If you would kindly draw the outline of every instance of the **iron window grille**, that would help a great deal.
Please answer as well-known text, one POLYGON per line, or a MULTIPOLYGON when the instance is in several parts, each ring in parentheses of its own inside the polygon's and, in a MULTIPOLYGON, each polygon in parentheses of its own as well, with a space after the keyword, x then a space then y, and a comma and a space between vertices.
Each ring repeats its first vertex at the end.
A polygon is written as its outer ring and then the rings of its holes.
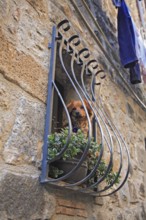
POLYGON ((59 186, 64 188, 68 188, 94 196, 108 196, 118 191, 125 183, 128 177, 130 169, 130 158, 127 146, 121 134, 105 112, 100 94, 100 87, 103 80, 104 82, 105 75, 104 70, 101 69, 99 64, 85 44, 76 33, 68 20, 64 19, 57 26, 53 26, 52 33, 52 41, 49 45, 49 49, 51 49, 50 64, 48 84, 48 89, 46 113, 43 150, 42 165, 40 180, 41 183, 48 183, 59 186), (67 149, 72 135, 72 127, 71 118, 66 105, 66 99, 65 95, 71 96, 72 88, 80 101, 81 101, 87 116, 88 122, 88 138, 87 145, 77 164, 66 174, 57 178, 53 178, 49 177, 49 171, 51 163, 59 160, 67 149), (78 170, 87 157, 90 147, 92 138, 93 136, 95 141, 99 141, 101 146, 99 154, 97 158, 97 162, 94 167, 93 170, 82 179, 76 182, 70 183, 65 180, 78 170), (68 123, 68 136, 65 145, 59 154, 52 160, 48 160, 48 150, 49 144, 47 136, 56 131, 60 132, 60 127, 62 127, 63 115, 64 110, 68 123), (85 183, 90 180, 98 169, 104 156, 105 153, 109 158, 106 170, 101 177, 91 184, 86 185, 85 183), (112 168, 115 158, 115 156, 118 161, 118 169, 113 181, 108 184, 102 184, 112 168), (90 120, 87 109, 84 103, 84 99, 87 100, 94 114, 93 125, 90 120), (70 86, 68 92, 63 85, 64 80, 70 86), (115 185, 116 179, 121 176, 119 185, 115 185), (98 88, 98 97, 96 97, 97 92, 94 91, 98 88))

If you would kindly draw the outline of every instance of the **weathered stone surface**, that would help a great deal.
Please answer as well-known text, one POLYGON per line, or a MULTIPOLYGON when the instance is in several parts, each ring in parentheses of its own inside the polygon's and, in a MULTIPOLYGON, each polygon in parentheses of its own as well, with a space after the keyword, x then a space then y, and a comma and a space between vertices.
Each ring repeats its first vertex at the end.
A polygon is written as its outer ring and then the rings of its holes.
MULTIPOLYGON (((6 16, 8 9, 8 1, 4 0, 1 0, 0 3, 0 14, 2 19, 2 16, 6 16)), ((0 18, 0 20, 1 20, 1 19, 0 18)))
POLYGON ((6 220, 9 219, 20 220, 18 219, 25 220, 29 219, 34 220, 39 219, 43 220, 48 219, 54 214, 55 210, 55 202, 56 202, 54 197, 45 192, 44 188, 41 184, 40 186, 38 179, 39 173, 32 167, 22 166, 24 167, 17 168, 10 166, 6 166, 1 164, 0 167, 1 178, 0 179, 0 219, 6 220))
POLYGON ((122 190, 119 191, 119 193, 121 201, 125 203, 125 204, 128 203, 129 197, 129 190, 127 182, 123 187, 122 190))
POLYGON ((57 202, 59 206, 63 206, 72 208, 77 209, 85 210, 86 207, 84 206, 86 205, 81 202, 71 201, 66 200, 68 199, 58 198, 57 202))
POLYGON ((0 17, 2 20, 2 24, 6 27, 2 29, 2 30, 8 41, 15 45, 18 50, 30 55, 34 57, 37 61, 39 63, 46 68, 48 67, 48 48, 49 34, 48 30, 51 30, 51 27, 49 25, 50 21, 48 16, 50 8, 48 1, 27 1, 23 0, 17 1, 11 0, 13 1, 5 1, 5 3, 2 1, 0 9, 3 10, 3 6, 4 7, 6 19, 2 19, 4 14, 0 14, 0 17))
POLYGON ((78 217, 79 216, 80 217, 87 218, 88 214, 87 216, 87 211, 85 210, 74 209, 72 208, 60 206, 61 207, 57 207, 56 212, 56 214, 63 214, 69 216, 74 216, 78 217))
POLYGON ((108 218, 106 214, 107 213, 104 213, 100 210, 96 210, 94 214, 94 218, 93 219, 95 220, 99 218, 100 220, 104 220, 106 218, 107 219, 108 218))
POLYGON ((123 215, 120 213, 118 213, 117 217, 116 215, 116 220, 123 220, 123 215))
POLYGON ((132 213, 129 211, 127 211, 125 215, 125 220, 131 220, 133 217, 133 213, 132 213))
POLYGON ((127 110, 130 117, 133 117, 134 113, 134 111, 130 104, 128 102, 127 104, 127 110))
POLYGON ((43 14, 46 18, 48 14, 48 6, 47 1, 43 0, 39 1, 41 0, 34 0, 36 1, 32 0, 26 0, 37 12, 42 19, 43 14))
POLYGON ((0 155, 2 155, 2 153, 3 147, 5 142, 9 136, 12 126, 13 126, 15 114, 17 102, 13 92, 15 91, 9 90, 10 89, 7 85, 5 81, 1 75, 0 76, 0 113, 1 117, 0 122, 0 155))
POLYGON ((84 220, 87 219, 82 217, 78 217, 63 215, 55 215, 50 219, 53 220, 84 220))
POLYGON ((44 124, 43 122, 44 118, 44 109, 42 105, 28 101, 25 97, 21 96, 19 100, 14 124, 12 128, 11 134, 5 144, 4 147, 3 157, 6 163, 16 164, 19 163, 25 163, 25 161, 28 163, 36 162, 37 160, 37 151, 39 146, 42 141, 43 132, 44 124))
POLYGON ((144 148, 142 149, 138 148, 140 149, 137 149, 138 161, 138 166, 141 170, 145 172, 146 170, 146 159, 145 161, 146 156, 146 152, 144 148))
POLYGON ((28 55, 27 55, 22 52, 20 52, 14 48, 12 44, 7 42, 6 39, 3 34, 0 37, 2 43, 0 47, 1 54, 0 61, 0 68, 1 72, 4 76, 4 77, 18 85, 22 88, 27 92, 28 92, 33 96, 38 98, 41 100, 46 101, 46 96, 47 82, 48 76, 47 71, 42 68, 38 63, 36 63, 34 59, 28 55))
POLYGON ((1 74, 0 89, 1 96, 0 101, 0 108, 1 118, 0 122, 1 126, 0 135, 0 154, 6 163, 18 164, 27 163, 38 163, 41 159, 41 152, 43 135, 44 127, 44 117, 45 105, 39 102, 38 100, 34 99, 24 92, 17 86, 15 84, 11 83, 4 79, 1 74))
POLYGON ((104 205, 103 204, 103 198, 97 197, 95 199, 95 204, 99 205, 100 206, 104 205))
POLYGON ((145 187, 144 183, 141 183, 139 188, 139 192, 141 196, 145 197, 145 187))
POLYGON ((142 202, 141 207, 140 215, 142 220, 145 219, 146 219, 146 202, 144 205, 142 202))
POLYGON ((133 203, 137 203, 138 202, 138 198, 137 194, 136 187, 134 184, 129 181, 128 183, 129 187, 130 195, 130 202, 133 203))
MULTIPOLYGON (((125 86, 120 78, 117 76, 108 60, 104 55, 102 51, 93 39, 74 8, 72 2, 67 0, 18 0, 1 0, 0 3, 0 74, 0 163, 0 220, 62 220, 81 220, 85 219, 92 220, 146 220, 145 188, 146 184, 146 171, 144 142, 146 126, 146 113, 130 98, 130 93, 125 91, 125 86), (51 39, 51 34, 52 26, 65 18, 69 19, 71 23, 92 52, 105 70, 107 77, 103 82, 101 88, 96 90, 97 94, 97 98, 101 95, 104 105, 105 110, 123 136, 123 140, 127 143, 132 161, 132 168, 130 171, 129 184, 126 183, 118 193, 114 196, 94 199, 83 194, 75 194, 61 188, 61 190, 54 189, 40 185, 38 180, 39 174, 36 166, 41 160, 42 147, 44 124, 46 95, 47 91, 48 73, 50 50, 48 50, 48 43, 51 39), (58 190, 61 194, 61 200, 58 196, 58 190)), ((116 19, 117 11, 110 1, 94 1, 97 5, 97 19, 114 50, 118 50, 116 27, 116 19)), ((140 25, 138 11, 136 7, 136 1, 126 0, 137 23, 135 24, 140 25)), ((114 166, 118 168, 119 157, 118 144, 110 126, 110 131, 113 138, 114 148, 116 152, 114 155, 114 166)), ((139 96, 143 98, 145 91, 145 85, 143 85, 133 87, 139 96)), ((110 56, 113 56, 104 39, 98 32, 97 36, 110 56)), ((122 159, 124 169, 121 175, 125 174, 126 161, 125 148, 123 148, 124 155, 122 159)), ((85 14, 86 20, 91 22, 81 4, 81 1, 76 1, 79 7, 85 14)), ((119 63, 113 59, 113 61, 121 73, 124 74, 119 63)), ((96 26, 92 23, 88 24, 96 31, 96 26)), ((128 73, 124 73, 125 79, 129 79, 128 73)), ((69 99, 71 94, 66 95, 69 99)))

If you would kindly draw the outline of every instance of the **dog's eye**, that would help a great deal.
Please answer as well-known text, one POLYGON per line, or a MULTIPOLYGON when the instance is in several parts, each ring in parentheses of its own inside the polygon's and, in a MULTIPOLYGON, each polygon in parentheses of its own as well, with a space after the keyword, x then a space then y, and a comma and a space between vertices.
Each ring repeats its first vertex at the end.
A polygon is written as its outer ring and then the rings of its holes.
POLYGON ((72 111, 76 110, 75 106, 72 110, 74 110, 72 111))
POLYGON ((84 109, 83 104, 80 108, 80 109, 84 109))

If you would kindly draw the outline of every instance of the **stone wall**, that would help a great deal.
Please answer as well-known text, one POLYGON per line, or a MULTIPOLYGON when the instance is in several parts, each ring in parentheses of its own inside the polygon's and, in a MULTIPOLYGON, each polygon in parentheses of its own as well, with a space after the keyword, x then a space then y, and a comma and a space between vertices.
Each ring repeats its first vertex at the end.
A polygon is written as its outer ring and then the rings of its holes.
MULTIPOLYGON (((1 54, 0 59, 0 113, 1 117, 0 122, 0 220, 24 220, 28 219, 33 220, 81 220, 85 219, 94 220, 100 220, 104 219, 111 220, 146 220, 146 159, 146 153, 144 140, 146 128, 146 114, 139 104, 131 98, 131 93, 126 89, 114 71, 110 63, 92 37, 73 6, 72 1, 65 0, 56 1, 58 0, 0 0, 0 50, 1 54), (128 145, 132 161, 129 179, 122 189, 113 196, 106 198, 93 198, 93 197, 75 193, 69 190, 65 190, 48 185, 42 185, 39 183, 40 167, 43 139, 48 75, 50 52, 47 47, 51 37, 52 26, 64 19, 68 17, 75 29, 84 39, 89 48, 101 61, 107 72, 107 76, 102 85, 101 92, 105 109, 119 129, 128 145)), ((96 1, 99 8, 98 13, 100 23, 106 35, 109 32, 109 41, 116 45, 116 10, 111 3, 105 1, 96 1)), ((135 16, 137 25, 140 25, 136 4, 128 0, 127 2, 132 10, 132 15, 135 16)), ((146 86, 143 84, 136 87, 136 91, 140 91, 141 97, 145 97, 146 86)), ((81 2, 77 1, 80 7, 82 7, 81 2)), ((104 39, 102 43, 106 46, 104 39)), ((115 64, 119 67, 119 63, 115 64)))

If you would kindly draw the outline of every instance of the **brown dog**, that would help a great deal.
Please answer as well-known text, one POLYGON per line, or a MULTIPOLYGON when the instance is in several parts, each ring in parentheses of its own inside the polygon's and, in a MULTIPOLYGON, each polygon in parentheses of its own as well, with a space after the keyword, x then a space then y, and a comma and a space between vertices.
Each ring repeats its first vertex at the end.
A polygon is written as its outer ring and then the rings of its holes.
MULTIPOLYGON (((88 121, 86 113, 81 101, 77 100, 79 101, 72 100, 67 106, 68 110, 70 114, 72 124, 73 128, 73 132, 77 132, 78 129, 81 129, 83 133, 87 136, 88 134, 88 121)), ((92 122, 93 114, 92 110, 88 102, 84 98, 84 103, 87 109, 90 118, 90 122, 91 120, 92 122)))

